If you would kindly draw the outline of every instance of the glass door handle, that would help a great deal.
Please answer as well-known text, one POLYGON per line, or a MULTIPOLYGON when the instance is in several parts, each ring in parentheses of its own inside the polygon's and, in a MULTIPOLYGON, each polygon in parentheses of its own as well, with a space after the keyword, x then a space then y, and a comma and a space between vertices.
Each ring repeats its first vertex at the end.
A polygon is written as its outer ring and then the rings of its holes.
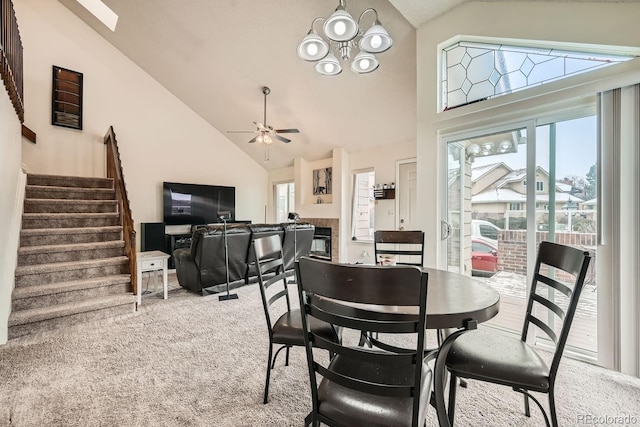
POLYGON ((451 234, 451 225, 447 222, 443 220, 441 220, 441 240, 445 240, 449 238, 451 234))

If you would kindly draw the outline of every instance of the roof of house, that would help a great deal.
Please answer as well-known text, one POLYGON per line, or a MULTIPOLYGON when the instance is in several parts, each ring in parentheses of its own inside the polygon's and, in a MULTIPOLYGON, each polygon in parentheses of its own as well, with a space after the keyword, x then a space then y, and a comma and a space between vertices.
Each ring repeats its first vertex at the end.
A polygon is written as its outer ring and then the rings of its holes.
POLYGON ((504 166, 507 170, 512 171, 510 167, 503 162, 499 162, 491 164, 477 166, 473 166, 471 172, 471 177, 473 183, 480 179, 487 174, 501 166, 504 166))

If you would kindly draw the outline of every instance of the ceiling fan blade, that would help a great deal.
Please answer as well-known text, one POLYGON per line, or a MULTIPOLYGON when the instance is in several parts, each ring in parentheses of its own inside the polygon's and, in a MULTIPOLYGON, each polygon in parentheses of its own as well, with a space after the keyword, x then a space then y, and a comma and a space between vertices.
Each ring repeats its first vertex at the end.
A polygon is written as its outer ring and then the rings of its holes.
POLYGON ((255 143, 258 138, 261 135, 258 135, 249 141, 247 142, 250 143, 255 143))
POLYGON ((275 132, 278 133, 299 133, 301 132, 297 129, 276 129, 275 132))
POLYGON ((272 136, 278 140, 284 142, 284 143, 288 143, 292 141, 291 140, 280 136, 277 134, 273 134, 272 136))
POLYGON ((268 131, 268 129, 264 124, 257 122, 252 122, 257 126, 257 130, 262 132, 267 131, 268 131))

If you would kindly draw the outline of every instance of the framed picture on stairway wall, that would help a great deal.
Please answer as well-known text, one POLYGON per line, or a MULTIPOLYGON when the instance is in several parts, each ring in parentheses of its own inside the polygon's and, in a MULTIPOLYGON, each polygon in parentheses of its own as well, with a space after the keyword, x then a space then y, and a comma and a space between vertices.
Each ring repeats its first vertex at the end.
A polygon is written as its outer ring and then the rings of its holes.
POLYGON ((83 105, 83 74, 79 72, 56 66, 53 66, 52 99, 52 125, 82 130, 83 105))

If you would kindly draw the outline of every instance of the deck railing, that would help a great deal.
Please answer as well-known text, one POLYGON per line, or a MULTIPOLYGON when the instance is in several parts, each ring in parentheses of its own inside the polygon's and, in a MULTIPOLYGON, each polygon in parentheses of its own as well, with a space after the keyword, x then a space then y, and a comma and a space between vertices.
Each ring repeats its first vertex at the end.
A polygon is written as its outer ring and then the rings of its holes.
POLYGON ((129 260, 129 269, 131 276, 131 280, 133 293, 137 295, 138 291, 136 253, 136 233, 130 207, 128 195, 125 184, 118 146, 114 130, 112 126, 110 126, 104 138, 104 142, 107 147, 107 178, 113 178, 115 186, 121 222, 123 229, 123 239, 125 243, 125 253, 129 260))
POLYGON ((23 77, 23 48, 12 1, 10 0, 0 0, 0 75, 21 123, 24 123, 23 77))

